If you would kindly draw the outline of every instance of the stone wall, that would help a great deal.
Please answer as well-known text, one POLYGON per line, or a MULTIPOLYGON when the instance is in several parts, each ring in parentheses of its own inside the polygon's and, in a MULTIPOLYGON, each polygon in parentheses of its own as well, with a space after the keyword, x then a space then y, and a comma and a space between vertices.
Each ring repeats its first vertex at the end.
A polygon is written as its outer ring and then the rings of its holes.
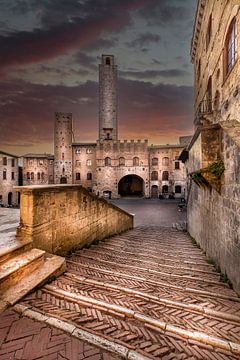
MULTIPOLYGON (((189 195, 188 214, 188 230, 190 234, 200 245, 206 253, 208 257, 212 258, 221 269, 222 272, 227 274, 233 285, 236 291, 240 293, 240 148, 229 136, 225 131, 222 131, 221 148, 221 156, 224 162, 225 170, 221 180, 222 184, 220 194, 214 188, 202 188, 198 186, 193 182, 189 195)), ((189 159, 187 167, 189 172, 195 171, 206 165, 206 146, 201 132, 195 141, 189 153, 189 159), (205 145, 205 152, 201 149, 205 145), (204 152, 205 158, 201 159, 204 152)))
POLYGON ((50 186, 29 186, 16 188, 21 194, 20 223, 16 234, 27 239, 32 239, 35 247, 39 248, 54 254, 65 255, 70 252, 87 244, 91 244, 94 240, 100 240, 127 230, 133 228, 133 216, 106 201, 88 193, 88 191, 79 185, 54 185, 50 186))

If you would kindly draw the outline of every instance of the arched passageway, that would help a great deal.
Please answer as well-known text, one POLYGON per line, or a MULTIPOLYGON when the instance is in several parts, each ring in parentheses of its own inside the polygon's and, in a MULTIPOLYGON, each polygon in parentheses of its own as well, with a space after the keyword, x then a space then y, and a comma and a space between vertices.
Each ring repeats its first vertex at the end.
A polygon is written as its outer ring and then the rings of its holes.
POLYGON ((136 175, 126 175, 119 181, 118 186, 118 194, 123 197, 126 196, 133 196, 140 197, 144 195, 144 182, 142 178, 136 175))

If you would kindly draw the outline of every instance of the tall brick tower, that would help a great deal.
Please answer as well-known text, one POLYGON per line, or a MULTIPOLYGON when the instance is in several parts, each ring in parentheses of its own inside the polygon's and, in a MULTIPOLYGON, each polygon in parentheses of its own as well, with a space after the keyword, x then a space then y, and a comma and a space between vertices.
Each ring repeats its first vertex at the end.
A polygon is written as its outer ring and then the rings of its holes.
POLYGON ((72 113, 67 113, 55 112, 54 137, 54 158, 55 156, 54 165, 54 184, 66 183, 70 184, 73 182, 72 179, 72 135, 73 131, 72 118, 72 113))
POLYGON ((114 55, 102 55, 102 62, 99 66, 99 140, 117 140, 118 135, 117 112, 117 65, 114 64, 114 55))

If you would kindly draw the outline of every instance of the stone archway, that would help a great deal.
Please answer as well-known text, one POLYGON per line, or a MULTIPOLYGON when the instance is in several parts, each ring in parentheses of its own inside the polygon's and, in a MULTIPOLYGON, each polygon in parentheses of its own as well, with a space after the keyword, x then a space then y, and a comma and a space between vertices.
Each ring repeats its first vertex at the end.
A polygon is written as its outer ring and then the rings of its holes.
POLYGON ((127 175, 122 178, 121 179, 118 184, 118 194, 123 197, 126 196, 140 197, 144 195, 144 183, 143 179, 139 176, 135 175, 127 175))

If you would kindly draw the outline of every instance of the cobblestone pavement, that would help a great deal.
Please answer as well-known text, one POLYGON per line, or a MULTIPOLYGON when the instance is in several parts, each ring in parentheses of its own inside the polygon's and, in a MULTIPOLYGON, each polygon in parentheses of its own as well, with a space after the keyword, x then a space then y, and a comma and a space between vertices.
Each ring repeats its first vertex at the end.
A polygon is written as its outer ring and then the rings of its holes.
POLYGON ((185 232, 165 227, 153 226, 144 226, 106 240, 77 252, 67 259, 67 270, 65 274, 29 295, 18 304, 15 309, 24 311, 22 317, 10 310, 0 315, 0 359, 114 359, 118 355, 130 359, 206 359, 240 359, 240 298, 227 284, 220 282, 220 276, 206 259, 202 251, 192 244, 191 240, 185 232), (86 334, 91 343, 115 352, 115 356, 81 341, 86 334), (30 317, 41 322, 33 321, 25 316, 30 317))

